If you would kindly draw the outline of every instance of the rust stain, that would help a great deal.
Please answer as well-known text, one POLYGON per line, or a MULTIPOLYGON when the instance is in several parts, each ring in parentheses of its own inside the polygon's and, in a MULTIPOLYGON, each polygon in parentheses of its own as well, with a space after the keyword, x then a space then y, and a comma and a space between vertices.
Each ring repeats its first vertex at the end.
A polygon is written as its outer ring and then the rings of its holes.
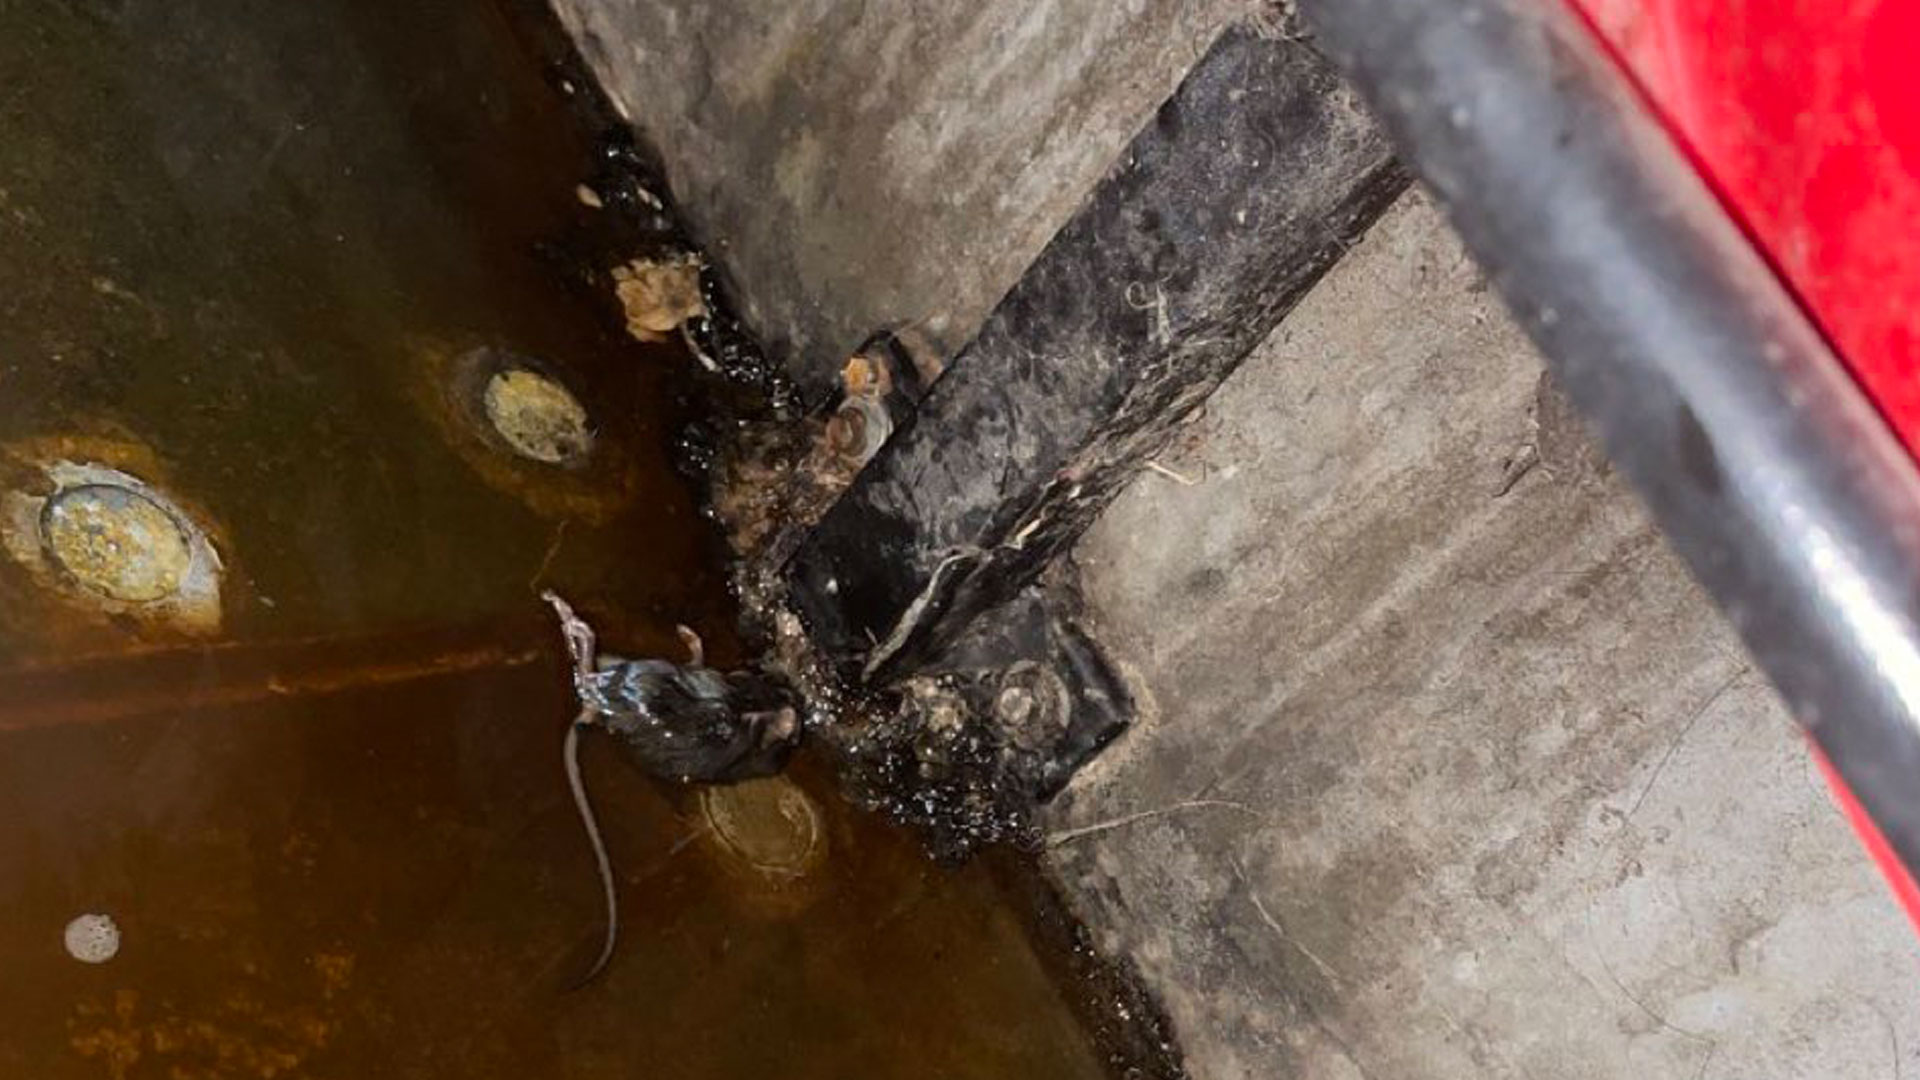
POLYGON ((68 724, 103 723, 173 710, 240 706, 273 698, 318 696, 486 670, 519 667, 541 660, 544 648, 526 643, 538 640, 544 627, 525 619, 508 622, 410 632, 346 635, 260 643, 232 642, 209 646, 177 646, 20 664, 0 670, 0 732, 68 724))
POLYGON ((329 1000, 347 989, 352 982, 356 959, 352 953, 335 953, 324 952, 313 955, 311 962, 320 979, 322 997, 329 1000))
MULTIPOLYGON (((124 1080, 135 1071, 165 1075, 171 1080, 229 1080, 233 1078, 273 1079, 292 1074, 333 1041, 339 1026, 329 1011, 306 1002, 274 1007, 246 987, 225 994, 203 1015, 181 1011, 164 1002, 144 1007, 137 990, 115 989, 109 1001, 90 1000, 77 1003, 70 1024, 69 1046, 80 1057, 101 1062, 112 1080, 124 1080)), ((350 954, 320 954, 312 958, 323 1003, 331 1001, 351 981, 354 959, 350 954)))
POLYGON ((112 1080, 123 1080, 140 1061, 142 1054, 143 1032, 134 1024, 139 998, 136 990, 121 989, 115 991, 110 1005, 85 1001, 76 1007, 76 1022, 70 1026, 96 1025, 70 1037, 70 1047, 82 1057, 101 1060, 112 1080))
POLYGON ((3 523, 5 558, 0 560, 0 628, 8 636, 33 640, 47 654, 78 648, 106 633, 130 642, 163 643, 207 638, 218 630, 222 616, 216 587, 210 600, 199 597, 151 602, 121 602, 69 584, 69 575, 44 556, 38 535, 17 535, 23 531, 12 517, 21 506, 34 506, 60 488, 53 476, 61 468, 83 467, 118 471, 161 493, 215 557, 220 574, 233 574, 236 568, 226 527, 209 506, 176 489, 168 462, 153 448, 110 423, 77 416, 70 421, 76 431, 14 441, 0 446, 0 500, 8 504, 8 521, 3 523))
MULTIPOLYGON (((592 450, 578 463, 564 467, 520 458, 490 428, 481 404, 483 388, 505 358, 491 356, 485 348, 462 349, 454 343, 421 337, 408 344, 411 366, 407 381, 408 394, 448 446, 489 486, 514 498, 541 515, 557 519, 577 518, 588 524, 603 524, 613 519, 643 491, 644 483, 638 461, 613 427, 597 424, 592 450)), ((588 393, 603 408, 610 404, 599 400, 603 395, 588 393)))

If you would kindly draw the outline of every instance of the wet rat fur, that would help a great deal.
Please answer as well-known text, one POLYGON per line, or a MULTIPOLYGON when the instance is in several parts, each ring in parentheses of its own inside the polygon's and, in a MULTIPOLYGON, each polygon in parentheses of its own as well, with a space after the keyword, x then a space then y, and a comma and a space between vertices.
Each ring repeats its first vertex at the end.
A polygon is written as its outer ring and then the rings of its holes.
POLYGON ((798 716, 779 682, 753 671, 723 673, 704 666, 704 651, 698 636, 683 626, 679 631, 691 654, 686 666, 655 659, 632 660, 596 655, 596 635, 560 596, 547 590, 541 596, 557 613, 572 664, 572 678, 580 708, 568 728, 563 747, 564 766, 575 804, 595 857, 606 902, 606 934, 601 953, 574 988, 586 985, 606 968, 616 947, 618 931, 617 893, 611 863, 579 766, 578 749, 582 729, 597 726, 616 736, 628 758, 656 777, 684 782, 724 783, 773 774, 783 767, 801 734, 798 716))

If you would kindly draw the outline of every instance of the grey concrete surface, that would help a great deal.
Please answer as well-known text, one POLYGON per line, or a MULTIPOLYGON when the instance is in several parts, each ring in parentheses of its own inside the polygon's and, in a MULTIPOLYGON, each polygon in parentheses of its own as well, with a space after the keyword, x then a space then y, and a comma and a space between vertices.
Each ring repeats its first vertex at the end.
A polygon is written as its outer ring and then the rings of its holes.
MULTIPOLYGON (((1538 409, 1540 365, 1424 198, 1412 196, 1361 244, 1195 420, 1186 438, 1112 508, 1078 553, 1101 634, 1134 669, 1147 715, 1056 804, 1049 860, 1101 941, 1132 958, 1168 1006, 1196 1078, 1731 1080, 1920 1077, 1920 948, 1833 808, 1797 732, 1717 614, 1551 398, 1538 409), (1502 490, 1531 445, 1542 462, 1502 490)), ((615 100, 662 151, 671 184, 710 250, 739 284, 750 321, 805 374, 818 378, 875 325, 918 320, 947 349, 961 345, 1212 37, 1248 0, 1041 0, 946 4, 923 0, 555 0, 615 100)))
POLYGON ((661 152, 670 186, 703 244, 735 279, 747 322, 800 374, 816 381, 831 374, 866 334, 885 325, 915 324, 948 353, 964 342, 1227 21, 1254 0, 1047 0, 952 3, 945 0, 554 0, 555 8, 615 103, 661 152))
POLYGON ((1878 1078, 1920 1074, 1920 947, 1832 805, 1792 721, 1635 502, 1552 401, 1538 409, 1540 364, 1423 195, 1393 210, 1217 395, 1183 441, 1111 508, 1078 553, 1101 635, 1132 666, 1150 704, 1142 722, 1057 803, 1050 859, 1104 944, 1134 958, 1167 1005, 1197 1077, 1523 1078, 1878 1078), (1500 493, 1530 444, 1542 461, 1500 493))

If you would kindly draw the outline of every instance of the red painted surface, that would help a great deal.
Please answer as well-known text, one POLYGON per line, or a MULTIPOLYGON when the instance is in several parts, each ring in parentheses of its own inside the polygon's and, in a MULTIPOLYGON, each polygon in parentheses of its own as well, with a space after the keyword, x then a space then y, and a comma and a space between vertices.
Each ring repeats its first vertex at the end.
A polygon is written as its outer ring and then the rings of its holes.
MULTIPOLYGON (((1765 253, 1913 454, 1920 453, 1920 205, 1920 0, 1567 0, 1602 38, 1759 248, 1765 253)), ((1825 757, 1814 748, 1836 799, 1915 925, 1920 929, 1920 886, 1825 757)))
POLYGON ((1920 456, 1920 194, 1920 0, 1570 0, 1607 42, 1734 213, 1782 274, 1908 447, 1920 456))
POLYGON ((1883 872, 1897 899, 1916 929, 1920 932, 1920 885, 1902 863, 1883 834, 1836 771, 1824 753, 1808 740, 1836 802, 1854 829, 1871 857, 1883 872))

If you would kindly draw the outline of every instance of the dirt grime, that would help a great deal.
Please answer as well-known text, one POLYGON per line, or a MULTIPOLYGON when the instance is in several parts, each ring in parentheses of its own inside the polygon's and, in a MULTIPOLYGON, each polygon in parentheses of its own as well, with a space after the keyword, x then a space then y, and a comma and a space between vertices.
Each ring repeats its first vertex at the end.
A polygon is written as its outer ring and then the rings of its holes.
POLYGON ((112 470, 162 491, 221 572, 200 624, 140 616, 194 583, 165 527, 135 499, 79 494, 43 537, 40 516, 23 519, 38 564, 0 559, 0 1056, 0 1074, 41 1079, 546 1076, 1087 1078, 1130 1075, 1133 1005, 1109 985, 1024 861, 997 854, 955 871, 930 864, 915 838, 846 805, 818 760, 802 757, 778 787, 710 794, 641 776, 602 738, 580 747, 619 879, 622 948, 599 981, 562 993, 602 945, 602 899, 558 759, 573 703, 539 590, 564 591, 622 655, 680 657, 679 622, 698 630, 716 667, 745 662, 720 542, 675 454, 726 394, 791 418, 792 391, 728 316, 711 273, 698 274, 700 310, 678 328, 719 370, 705 373, 682 344, 633 341, 612 287, 612 268, 688 248, 632 143, 611 136, 544 23, 482 3, 453 20, 427 7, 344 0, 264 6, 228 0, 159 4, 77 0, 14 11, 0 53, 10 126, 0 149, 0 488, 44 501, 61 486, 48 463, 112 470), (151 561, 142 573, 101 577, 104 608, 45 572, 49 545, 76 577, 95 564, 96 541, 151 561), (498 376, 517 356, 567 397, 498 376), (88 524, 113 501, 135 513, 118 531, 88 524))

